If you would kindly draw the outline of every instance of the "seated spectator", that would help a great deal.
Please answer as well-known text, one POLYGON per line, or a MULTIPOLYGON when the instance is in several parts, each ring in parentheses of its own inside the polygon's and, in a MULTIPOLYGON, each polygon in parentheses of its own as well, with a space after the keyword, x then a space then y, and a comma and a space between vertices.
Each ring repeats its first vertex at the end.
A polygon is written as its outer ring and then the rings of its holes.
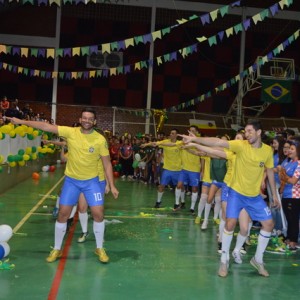
POLYGON ((28 115, 30 120, 30 118, 32 113, 32 109, 30 107, 28 103, 27 102, 22 110, 24 119, 25 118, 26 119, 28 119, 28 115))
POLYGON ((10 104, 9 101, 8 101, 6 96, 4 96, 1 100, 0 104, 0 108, 3 114, 4 112, 5 114, 5 111, 9 108, 10 104))
POLYGON ((12 117, 21 118, 22 116, 19 110, 17 110, 15 102, 12 102, 9 108, 6 110, 5 115, 5 116, 10 117, 12 117))

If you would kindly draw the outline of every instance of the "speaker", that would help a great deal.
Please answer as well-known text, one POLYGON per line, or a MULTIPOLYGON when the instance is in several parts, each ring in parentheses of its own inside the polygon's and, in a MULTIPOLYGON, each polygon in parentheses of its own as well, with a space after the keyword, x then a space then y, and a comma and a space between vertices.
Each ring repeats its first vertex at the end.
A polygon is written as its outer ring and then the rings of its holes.
POLYGON ((86 63, 87 68, 94 69, 106 69, 115 68, 119 67, 123 65, 123 52, 116 52, 106 53, 108 52, 102 53, 101 51, 97 51, 99 52, 92 54, 89 56, 87 56, 87 65, 86 63))

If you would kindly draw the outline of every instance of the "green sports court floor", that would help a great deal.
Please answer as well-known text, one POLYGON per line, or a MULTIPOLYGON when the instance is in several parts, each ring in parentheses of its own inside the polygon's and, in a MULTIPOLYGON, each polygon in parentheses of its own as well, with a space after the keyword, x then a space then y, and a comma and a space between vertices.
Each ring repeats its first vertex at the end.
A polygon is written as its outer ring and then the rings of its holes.
MULTIPOLYGON (((105 265, 100 263, 94 253, 95 241, 92 233, 84 244, 78 244, 77 239, 81 232, 79 223, 75 222, 65 239, 62 259, 49 264, 45 260, 53 244, 54 230, 54 221, 51 214, 63 177, 63 166, 59 166, 54 173, 41 173, 40 180, 35 182, 31 177, 0 195, 0 224, 8 224, 13 228, 15 233, 9 241, 10 251, 8 264, 15 264, 14 270, 0 270, 0 299, 62 299, 99 299, 103 300, 126 299, 241 299, 299 299, 300 259, 300 252, 288 256, 284 255, 267 253, 265 257, 266 266, 270 274, 270 278, 263 278, 250 266, 249 262, 255 250, 255 246, 248 247, 248 254, 243 257, 243 265, 231 265, 229 276, 225 279, 217 276, 219 257, 216 251, 217 245, 216 238, 217 228, 210 219, 207 231, 201 231, 200 226, 194 224, 194 217, 189 214, 188 209, 173 214, 171 208, 174 202, 173 192, 167 190, 163 197, 163 209, 153 210, 156 197, 156 188, 136 182, 128 182, 117 179, 116 184, 120 192, 119 200, 114 200, 111 195, 106 198, 106 220, 105 247, 111 261, 105 265)), ((92 232, 92 223, 90 219, 89 227, 92 232)), ((186 196, 188 205, 190 198, 186 196)))

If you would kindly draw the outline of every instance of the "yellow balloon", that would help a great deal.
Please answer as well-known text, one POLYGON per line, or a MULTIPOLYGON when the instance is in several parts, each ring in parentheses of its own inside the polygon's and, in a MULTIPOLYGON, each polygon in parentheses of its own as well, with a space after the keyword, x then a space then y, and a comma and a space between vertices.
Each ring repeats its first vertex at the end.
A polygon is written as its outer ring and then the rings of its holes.
POLYGON ((4 125, 0 127, 0 129, 2 133, 9 134, 9 133, 12 129, 11 126, 8 125, 4 125))
POLYGON ((40 145, 37 149, 38 152, 42 152, 42 148, 43 149, 40 145))
POLYGON ((31 154, 32 150, 32 148, 31 147, 27 147, 25 150, 26 155, 27 154, 31 154))
POLYGON ((24 154, 23 156, 23 160, 26 161, 27 161, 31 158, 30 157, 28 154, 24 154))
POLYGON ((37 130, 34 130, 32 134, 34 137, 37 137, 39 133, 37 130))
POLYGON ((33 153, 32 156, 32 160, 36 160, 37 158, 37 153, 33 153))
POLYGON ((18 164, 20 166, 25 166, 25 161, 23 160, 24 161, 19 161, 18 164))
POLYGON ((47 134, 43 134, 42 137, 42 139, 46 140, 50 139, 49 138, 47 134))
POLYGON ((19 134, 22 138, 23 137, 27 134, 26 133, 22 128, 22 132, 21 130, 19 134))
POLYGON ((0 165, 4 160, 4 156, 2 155, 0 155, 0 165))
POLYGON ((32 127, 28 127, 27 129, 27 133, 30 134, 32 134, 34 129, 32 127))
POLYGON ((16 133, 14 129, 10 131, 9 134, 11 138, 14 138, 16 135, 16 133))
POLYGON ((11 167, 15 167, 16 166, 16 162, 10 162, 9 165, 11 167))

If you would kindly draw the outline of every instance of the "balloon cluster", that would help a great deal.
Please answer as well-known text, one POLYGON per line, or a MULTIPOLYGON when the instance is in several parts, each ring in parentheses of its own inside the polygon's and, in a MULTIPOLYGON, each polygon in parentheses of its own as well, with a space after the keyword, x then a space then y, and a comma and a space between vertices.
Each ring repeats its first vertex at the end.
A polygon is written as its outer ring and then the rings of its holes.
POLYGON ((122 165, 116 160, 112 160, 113 171, 114 171, 113 173, 114 177, 119 177, 120 173, 120 172, 122 169, 122 165))
POLYGON ((54 172, 56 169, 57 168, 53 165, 50 166, 48 165, 44 166, 42 168, 43 173, 44 172, 54 172))
POLYGON ((5 225, 0 225, 0 259, 2 259, 8 256, 10 252, 10 248, 7 242, 9 241, 13 234, 13 232, 12 228, 8 225, 7 225, 3 224, 5 225))
POLYGON ((159 117, 156 129, 157 134, 158 133, 162 131, 165 121, 169 120, 168 119, 167 115, 165 111, 161 110, 154 109, 153 112, 153 113, 155 117, 159 117))
MULTIPOLYGON (((25 149, 20 149, 16 155, 13 155, 11 154, 7 156, 7 161, 10 167, 15 167, 16 165, 23 166, 25 165, 26 161, 32 160, 36 160, 37 158, 37 149, 34 145, 33 147, 28 147, 24 150, 25 149)), ((1 157, 0 159, 1 161, 1 157)))
POLYGON ((18 135, 22 137, 28 136, 26 137, 30 140, 36 139, 35 138, 38 136, 42 135, 42 131, 40 130, 35 129, 31 127, 29 127, 25 125, 20 125, 20 126, 10 123, 0 127, 0 140, 5 138, 6 135, 9 135, 10 138, 16 138, 17 134, 18 135))

